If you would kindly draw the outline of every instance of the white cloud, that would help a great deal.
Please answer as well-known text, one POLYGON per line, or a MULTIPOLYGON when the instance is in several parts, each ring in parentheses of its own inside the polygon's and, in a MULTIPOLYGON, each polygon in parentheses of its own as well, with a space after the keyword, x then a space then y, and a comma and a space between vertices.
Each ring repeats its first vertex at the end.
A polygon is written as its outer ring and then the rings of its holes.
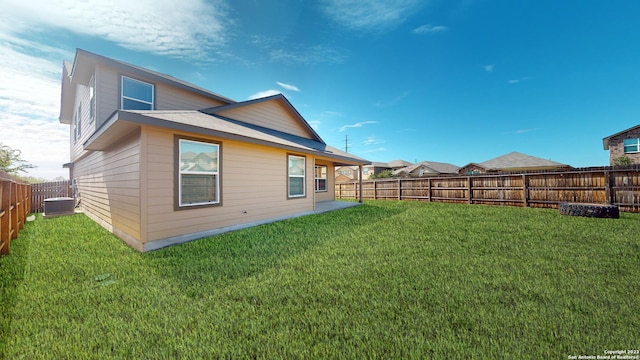
POLYGON ((362 151, 359 153, 367 153, 382 152, 387 151, 387 149, 383 147, 378 147, 378 148, 362 151))
POLYGON ((0 53, 4 54, 0 58, 0 94, 0 142, 22 152, 22 159, 38 167, 29 171, 29 175, 51 179, 60 176, 68 177, 68 170, 62 168, 62 164, 69 162, 69 126, 60 124, 58 120, 60 101, 60 86, 62 58, 69 56, 64 51, 44 45, 13 37, 8 34, 0 34, 0 53))
POLYGON ((270 89, 271 90, 262 91, 249 96, 249 100, 251 100, 265 97, 281 94, 281 92, 276 90, 270 89))
POLYGON ((512 79, 508 80, 508 83, 511 84, 518 84, 518 83, 530 80, 530 77, 521 77, 523 78, 516 79, 512 79))
POLYGON ((436 26, 428 24, 419 27, 413 30, 413 33, 422 35, 429 34, 434 34, 444 32, 448 30, 448 27, 444 26, 436 26))
POLYGON ((70 0, 53 1, 45 0, 5 0, 0 18, 0 32, 18 34, 35 33, 56 30, 64 30, 79 34, 99 37, 115 43, 125 48, 165 55, 203 59, 207 58, 212 49, 216 50, 225 45, 228 34, 226 5, 221 1, 208 2, 201 0, 179 2, 171 0, 113 0, 109 1, 95 0, 82 1, 70 0))
POLYGON ((363 142, 364 145, 374 145, 384 143, 385 141, 374 136, 370 136, 364 141, 363 142))
POLYGON ((411 94, 411 92, 409 91, 405 91, 392 98, 383 100, 384 101, 379 101, 374 104, 374 106, 382 108, 396 105, 411 94))
POLYGON ((495 65, 491 64, 492 65, 488 65, 484 66, 484 70, 487 72, 493 72, 495 65))
POLYGON ((328 63, 343 63, 346 58, 340 51, 323 45, 318 45, 299 49, 275 49, 270 51, 269 54, 271 61, 287 64, 305 64, 328 63))
POLYGON ((420 0, 397 0, 393 1, 385 0, 325 0, 322 5, 322 9, 325 14, 334 21, 343 26, 357 30, 378 30, 396 26, 402 23, 422 6, 424 2, 420 0))
POLYGON ((299 92, 300 90, 296 86, 280 82, 276 82, 279 86, 287 90, 299 92))
POLYGON ((358 128, 368 124, 376 124, 380 122, 376 121, 363 121, 365 122, 360 122, 353 124, 341 126, 339 130, 341 132, 345 131, 348 128, 358 128))

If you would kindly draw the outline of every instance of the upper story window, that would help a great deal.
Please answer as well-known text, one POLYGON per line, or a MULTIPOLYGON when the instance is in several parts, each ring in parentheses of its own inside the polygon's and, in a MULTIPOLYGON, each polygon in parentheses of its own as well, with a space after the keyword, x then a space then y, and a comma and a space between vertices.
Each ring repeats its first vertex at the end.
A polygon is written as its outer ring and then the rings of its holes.
POLYGON ((89 82, 89 110, 90 112, 89 121, 92 122, 95 120, 96 112, 96 107, 95 86, 95 75, 92 75, 89 82))
POLYGON ((635 153, 640 152, 640 138, 633 138, 629 139, 624 139, 623 146, 624 144, 624 153, 635 153))
POLYGON ((154 86, 151 84, 137 80, 122 75, 121 87, 121 109, 128 110, 154 110, 154 86))

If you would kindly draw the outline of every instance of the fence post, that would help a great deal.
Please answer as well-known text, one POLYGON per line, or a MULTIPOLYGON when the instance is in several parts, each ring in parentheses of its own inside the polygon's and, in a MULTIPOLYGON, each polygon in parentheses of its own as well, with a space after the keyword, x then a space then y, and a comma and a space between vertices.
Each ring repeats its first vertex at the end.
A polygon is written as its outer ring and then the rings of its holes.
POLYGON ((427 193, 428 197, 428 202, 430 202, 432 201, 431 196, 432 195, 431 190, 432 184, 432 180, 430 177, 428 180, 428 195, 427 193))
POLYGON ((525 173, 522 175, 523 187, 523 199, 524 197, 523 205, 524 207, 528 207, 529 205, 529 198, 528 179, 525 173))
POLYGON ((467 177, 468 183, 468 204, 472 204, 472 183, 471 176, 469 176, 467 177))
POLYGON ((10 249, 10 243, 11 237, 10 230, 10 211, 7 210, 10 204, 10 182, 0 179, 0 255, 4 255, 9 253, 10 249))
POLYGON ((612 181, 612 174, 609 170, 605 170, 605 194, 607 201, 608 204, 611 205, 613 204, 613 200, 612 181))

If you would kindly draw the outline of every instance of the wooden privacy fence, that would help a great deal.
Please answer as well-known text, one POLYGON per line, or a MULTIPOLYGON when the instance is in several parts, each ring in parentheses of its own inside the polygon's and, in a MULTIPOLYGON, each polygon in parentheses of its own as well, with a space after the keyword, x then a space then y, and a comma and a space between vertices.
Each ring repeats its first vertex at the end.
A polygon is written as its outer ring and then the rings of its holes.
POLYGON ((31 200, 32 212, 44 212, 44 199, 63 197, 72 197, 71 182, 70 180, 65 180, 63 181, 59 181, 34 184, 32 186, 31 200))
POLYGON ((31 185, 13 180, 4 172, 0 172, 0 255, 4 255, 9 254, 11 240, 17 239, 19 230, 23 229, 27 216, 30 212, 31 204, 31 185))
MULTIPOLYGON (((621 211, 640 212, 640 166, 635 165, 627 167, 608 167, 577 169, 559 172, 541 172, 519 173, 422 178, 382 179, 362 181, 362 199, 386 199, 409 200, 514 206, 557 208, 560 202, 590 203, 618 205, 621 211)), ((357 199, 360 195, 357 181, 346 183, 336 183, 335 189, 336 199, 357 199)))

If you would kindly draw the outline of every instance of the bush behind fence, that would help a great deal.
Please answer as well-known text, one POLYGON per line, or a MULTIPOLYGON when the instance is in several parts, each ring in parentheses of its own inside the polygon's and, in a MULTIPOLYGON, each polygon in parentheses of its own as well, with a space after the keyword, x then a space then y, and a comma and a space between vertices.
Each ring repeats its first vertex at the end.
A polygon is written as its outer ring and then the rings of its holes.
MULTIPOLYGON (((640 166, 635 165, 624 167, 606 167, 577 169, 561 171, 488 174, 461 176, 383 179, 362 181, 362 199, 386 199, 427 201, 533 207, 557 208, 559 203, 564 202, 608 204, 619 206, 621 211, 640 212, 640 166)), ((336 183, 335 192, 337 199, 357 199, 360 195, 357 182, 336 183)))

